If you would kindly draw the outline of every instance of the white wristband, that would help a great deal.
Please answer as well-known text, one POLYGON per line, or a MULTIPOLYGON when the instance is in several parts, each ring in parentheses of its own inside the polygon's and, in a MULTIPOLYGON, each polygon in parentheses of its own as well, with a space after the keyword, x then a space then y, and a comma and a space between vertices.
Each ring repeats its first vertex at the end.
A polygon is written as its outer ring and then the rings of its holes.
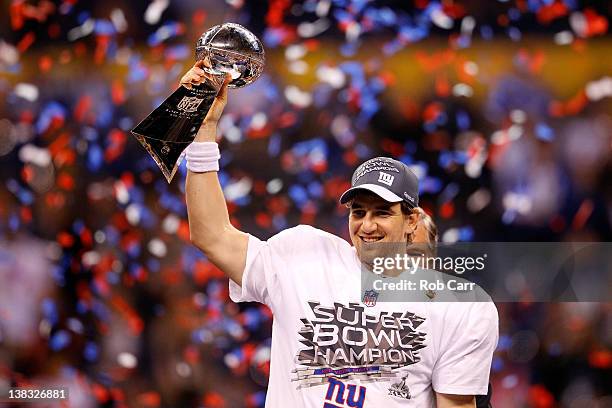
POLYGON ((198 173, 218 171, 219 167, 220 151, 216 142, 192 142, 186 149, 187 170, 198 173))

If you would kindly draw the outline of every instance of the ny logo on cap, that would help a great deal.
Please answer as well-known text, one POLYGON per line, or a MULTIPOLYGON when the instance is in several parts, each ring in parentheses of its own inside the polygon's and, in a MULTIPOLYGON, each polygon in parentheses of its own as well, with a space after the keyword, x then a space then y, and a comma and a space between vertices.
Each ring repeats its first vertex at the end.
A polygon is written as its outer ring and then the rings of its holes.
POLYGON ((394 180, 394 176, 390 174, 382 172, 379 172, 379 175, 378 182, 391 186, 394 180))

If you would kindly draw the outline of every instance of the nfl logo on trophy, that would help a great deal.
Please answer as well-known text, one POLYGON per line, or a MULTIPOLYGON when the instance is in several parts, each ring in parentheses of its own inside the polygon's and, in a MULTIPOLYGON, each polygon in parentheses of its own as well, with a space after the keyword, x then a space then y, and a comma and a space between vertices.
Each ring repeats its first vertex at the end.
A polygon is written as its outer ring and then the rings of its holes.
POLYGON ((194 97, 190 97, 186 96, 181 99, 177 106, 177 110, 178 109, 185 112, 196 112, 198 107, 203 101, 204 99, 194 97))

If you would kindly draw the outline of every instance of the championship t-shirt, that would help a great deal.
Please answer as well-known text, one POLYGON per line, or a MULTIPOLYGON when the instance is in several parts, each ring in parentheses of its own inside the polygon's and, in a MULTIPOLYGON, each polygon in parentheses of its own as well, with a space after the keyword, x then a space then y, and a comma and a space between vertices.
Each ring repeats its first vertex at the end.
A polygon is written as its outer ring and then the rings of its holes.
POLYGON ((270 377, 265 407, 386 407, 435 407, 434 392, 465 395, 483 395, 487 393, 491 360, 498 338, 498 314, 493 302, 383 302, 362 298, 360 288, 361 264, 354 248, 341 238, 309 226, 302 225, 282 231, 265 242, 249 235, 246 265, 240 286, 230 280, 230 297, 235 302, 254 301, 270 306, 274 316, 272 332, 270 377))

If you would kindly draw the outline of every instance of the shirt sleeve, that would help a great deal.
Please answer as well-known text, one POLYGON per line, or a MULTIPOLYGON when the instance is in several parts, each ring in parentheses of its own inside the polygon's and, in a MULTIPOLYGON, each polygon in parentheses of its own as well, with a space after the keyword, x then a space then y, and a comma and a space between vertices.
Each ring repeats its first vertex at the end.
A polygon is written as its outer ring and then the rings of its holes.
POLYGON ((286 279, 291 270, 291 260, 299 249, 296 245, 297 242, 304 243, 309 243, 316 238, 313 234, 314 228, 301 225, 284 230, 266 241, 261 240, 251 235, 248 241, 246 263, 242 278, 242 285, 235 284, 231 279, 229 285, 230 297, 233 302, 258 302, 263 303, 274 309, 273 303, 280 300, 280 278, 286 279))
POLYGON ((269 285, 272 285, 275 279, 275 275, 271 268, 265 268, 262 258, 266 256, 266 243, 249 234, 248 241, 246 263, 242 278, 242 285, 239 285, 230 279, 229 284, 229 289, 230 299, 235 302, 257 302, 269 304, 271 300, 267 289, 269 285))
MULTIPOLYGON (((432 376, 432 385, 434 390, 439 393, 461 395, 483 395, 487 394, 492 357, 498 341, 498 314, 495 305, 491 302, 477 302, 468 304, 464 303, 468 310, 459 319, 453 318, 452 323, 443 328, 442 334, 444 338, 441 344, 440 356, 436 362, 432 376)), ((455 306, 462 304, 458 302, 455 306)))

